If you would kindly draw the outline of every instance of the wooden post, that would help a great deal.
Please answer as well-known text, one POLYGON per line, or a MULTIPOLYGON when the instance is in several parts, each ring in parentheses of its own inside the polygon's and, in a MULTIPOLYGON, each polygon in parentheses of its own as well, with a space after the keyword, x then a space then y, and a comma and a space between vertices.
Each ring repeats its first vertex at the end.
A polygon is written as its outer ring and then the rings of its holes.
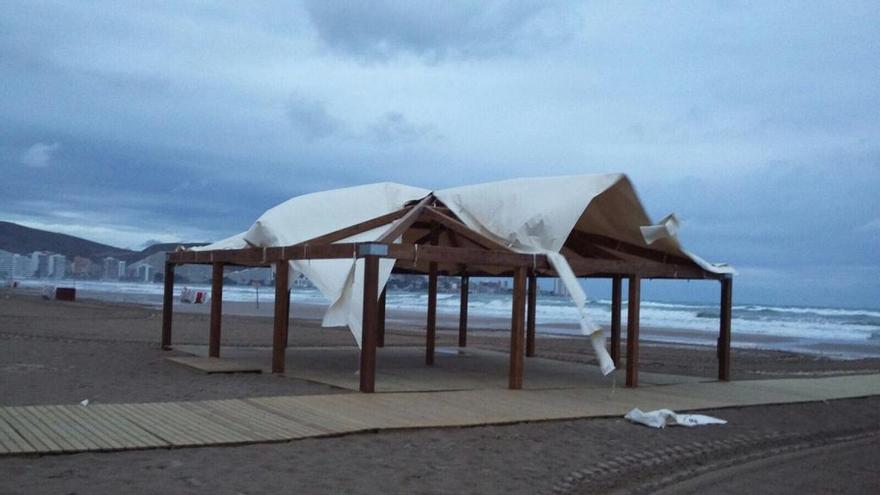
POLYGON ((621 319, 622 297, 622 277, 618 275, 612 278, 612 293, 611 316, 611 348, 610 355, 616 367, 620 367, 621 333, 621 319))
POLYGON ((174 277, 174 269, 175 265, 166 261, 164 272, 164 283, 163 306, 162 326, 161 347, 164 351, 171 349, 172 331, 173 305, 174 277))
POLYGON ((289 263, 285 260, 275 262, 275 294, 273 340, 272 365, 272 373, 284 373, 285 367, 287 341, 289 326, 289 263))
POLYGON ((212 266, 212 282, 209 343, 209 357, 219 357, 220 352, 221 332, 222 304, 223 277, 224 267, 223 262, 215 262, 212 266))
POLYGON ((428 295, 427 323, 426 342, 426 365, 433 365, 434 361, 436 332, 436 310, 437 298, 438 268, 437 263, 431 262, 429 266, 428 295))
POLYGON ((509 378, 509 389, 521 389, 523 382, 524 352, 524 322, 526 299, 526 267, 521 267, 516 269, 514 276, 512 310, 510 355, 509 378))
POLYGON ((468 307, 469 289, 469 275, 461 275, 460 300, 460 310, 459 327, 458 346, 463 348, 467 346, 468 307))
POLYGON ((377 339, 377 347, 384 347, 385 343, 386 300, 387 286, 383 289, 379 297, 378 306, 378 316, 377 339))
POLYGON ((365 256, 363 302, 362 332, 360 370, 360 391, 368 393, 374 392, 375 382, 377 334, 378 320, 378 282, 379 260, 378 256, 365 256))
MULTIPOLYGON (((434 365, 436 335, 436 315, 437 295, 438 273, 438 266, 436 262, 430 262, 429 267, 428 294, 427 325, 426 332, 426 365, 434 365)), ((438 225, 435 224, 431 226, 430 239, 430 244, 435 247, 438 244, 440 231, 438 225)))
POLYGON ((288 289, 286 299, 288 308, 286 312, 287 327, 284 333, 284 341, 283 346, 286 350, 288 348, 289 336, 290 306, 290 302, 292 294, 292 290, 288 289))
POLYGON ((628 304, 627 341, 626 386, 634 388, 638 386, 639 337, 640 301, 640 288, 641 276, 634 275, 629 277, 628 304))
POLYGON ((722 381, 730 381, 730 375, 731 330, 732 310, 732 277, 721 279, 720 327, 720 333, 718 341, 718 356, 719 362, 718 379, 722 381))
POLYGON ((526 344, 525 355, 532 358, 535 354, 536 310, 537 294, 537 273, 530 270, 528 278, 527 318, 526 323, 526 344))

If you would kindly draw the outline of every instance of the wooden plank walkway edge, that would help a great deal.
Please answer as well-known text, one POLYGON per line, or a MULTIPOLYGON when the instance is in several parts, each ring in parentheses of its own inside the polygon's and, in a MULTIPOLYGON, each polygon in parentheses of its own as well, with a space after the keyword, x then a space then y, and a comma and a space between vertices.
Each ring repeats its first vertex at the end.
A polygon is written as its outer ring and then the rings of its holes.
POLYGON ((496 389, 368 394, 351 393, 307 396, 285 396, 216 400, 119 404, 14 406, 0 408, 0 456, 59 454, 82 452, 108 452, 141 449, 236 445, 275 442, 385 430, 492 425, 584 418, 619 417, 635 406, 644 410, 667 408, 682 411, 819 401, 880 395, 880 374, 837 377, 726 382, 694 382, 634 389, 621 388, 611 389, 580 388, 529 390, 496 389))

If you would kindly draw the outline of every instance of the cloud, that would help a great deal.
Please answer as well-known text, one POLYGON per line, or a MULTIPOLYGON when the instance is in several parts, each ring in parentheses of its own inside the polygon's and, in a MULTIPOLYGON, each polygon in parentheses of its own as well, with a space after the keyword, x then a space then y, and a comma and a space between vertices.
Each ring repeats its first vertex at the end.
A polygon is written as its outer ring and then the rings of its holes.
POLYGON ((563 39, 573 25, 570 21, 574 14, 567 9, 558 8, 554 3, 522 0, 493 0, 481 2, 450 0, 441 2, 380 0, 371 2, 307 0, 305 4, 306 10, 321 40, 327 45, 340 53, 370 60, 389 60, 402 53, 409 53, 434 61, 448 57, 463 58, 481 58, 513 52, 521 48, 533 48, 563 39))
POLYGON ((441 137, 435 126, 428 124, 420 124, 412 122, 400 111, 388 111, 373 121, 362 126, 355 126, 329 112, 325 103, 320 100, 293 95, 287 105, 286 110, 287 116, 296 133, 305 140, 311 142, 335 138, 339 141, 373 143, 381 146, 412 143, 422 140, 435 140, 441 137))
POLYGON ((434 126, 427 124, 421 125, 410 122, 401 112, 388 112, 382 116, 374 123, 368 127, 367 134, 376 142, 381 144, 410 143, 418 141, 422 139, 438 139, 441 137, 434 126))
POLYGON ((344 123, 329 113, 323 101, 304 98, 294 94, 290 99, 286 109, 286 114, 295 131, 308 141, 312 141, 322 139, 344 131, 345 127, 344 123))
POLYGON ((876 232, 880 233, 880 218, 876 218, 871 220, 864 224, 856 228, 856 232, 876 232))
POLYGON ((26 150, 21 157, 21 163, 27 166, 37 168, 43 168, 48 166, 55 153, 60 147, 60 143, 56 142, 51 144, 40 143, 36 143, 26 150))

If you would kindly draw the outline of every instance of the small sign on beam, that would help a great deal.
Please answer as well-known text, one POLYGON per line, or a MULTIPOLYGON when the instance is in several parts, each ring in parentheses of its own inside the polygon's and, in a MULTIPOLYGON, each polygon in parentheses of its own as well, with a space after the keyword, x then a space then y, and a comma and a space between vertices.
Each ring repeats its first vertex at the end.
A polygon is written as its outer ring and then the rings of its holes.
POLYGON ((377 243, 366 243, 364 244, 359 244, 358 246, 357 253, 358 257, 369 256, 387 256, 389 253, 389 248, 387 244, 377 243))

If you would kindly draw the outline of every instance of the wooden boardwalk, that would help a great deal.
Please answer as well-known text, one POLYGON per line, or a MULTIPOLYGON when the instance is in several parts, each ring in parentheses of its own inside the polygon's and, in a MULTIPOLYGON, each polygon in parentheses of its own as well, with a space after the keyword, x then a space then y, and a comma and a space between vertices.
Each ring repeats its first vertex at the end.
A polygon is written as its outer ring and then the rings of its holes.
POLYGON ((574 388, 514 391, 502 389, 370 394, 348 393, 333 395, 268 397, 243 399, 153 403, 0 407, 0 455, 17 455, 224 445, 270 442, 388 429, 499 424, 518 422, 622 415, 633 407, 649 410, 662 407, 684 410, 811 401, 880 395, 880 374, 829 378, 718 382, 690 382, 633 389, 617 388, 574 388))

